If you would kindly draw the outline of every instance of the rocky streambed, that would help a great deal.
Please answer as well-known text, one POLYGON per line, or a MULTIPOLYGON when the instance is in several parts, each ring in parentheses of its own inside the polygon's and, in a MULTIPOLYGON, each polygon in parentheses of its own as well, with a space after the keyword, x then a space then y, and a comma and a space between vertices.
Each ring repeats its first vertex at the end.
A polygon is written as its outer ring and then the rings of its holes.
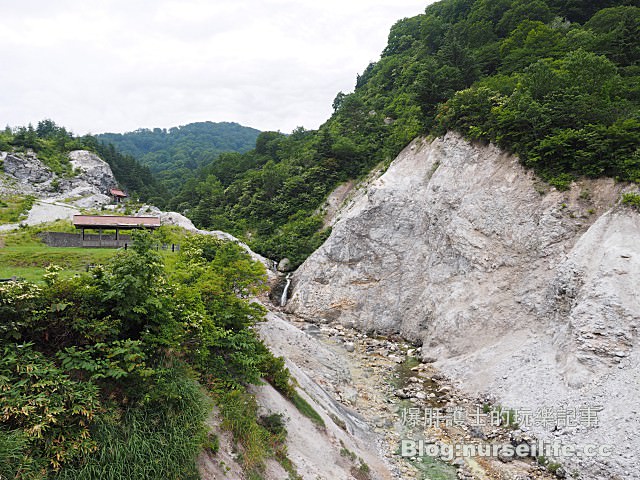
POLYGON ((533 458, 516 459, 499 446, 533 445, 536 441, 519 430, 512 420, 508 419, 509 411, 491 403, 488 399, 467 397, 455 387, 454 383, 436 370, 432 364, 420 362, 421 349, 397 339, 370 336, 335 323, 319 324, 305 323, 279 312, 270 314, 268 322, 259 327, 263 337, 277 355, 285 356, 293 373, 299 368, 349 413, 346 422, 340 411, 330 414, 331 421, 350 434, 359 435, 349 426, 354 417, 374 440, 370 444, 391 474, 391 478, 448 480, 463 479, 550 479, 564 476, 563 469, 551 464, 554 475, 533 458), (479 449, 494 445, 494 450, 488 455, 465 456, 453 451, 456 445, 479 449))

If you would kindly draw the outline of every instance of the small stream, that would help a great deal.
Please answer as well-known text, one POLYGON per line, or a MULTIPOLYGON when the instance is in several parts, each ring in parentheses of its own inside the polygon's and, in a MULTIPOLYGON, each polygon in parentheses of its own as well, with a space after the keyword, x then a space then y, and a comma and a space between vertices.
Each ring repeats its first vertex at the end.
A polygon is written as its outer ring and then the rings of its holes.
POLYGON ((291 283, 291 273, 288 273, 286 277, 286 283, 280 299, 280 307, 285 307, 288 299, 288 293, 291 283))
POLYGON ((401 458, 396 452, 400 438, 411 438, 415 437, 401 422, 402 410, 417 406, 408 400, 400 400, 393 393, 398 389, 419 385, 427 396, 426 404, 435 408, 443 408, 447 402, 446 395, 435 380, 421 375, 419 384, 415 382, 418 373, 413 369, 422 363, 414 356, 406 356, 407 345, 391 342, 381 337, 373 339, 362 336, 356 339, 341 336, 345 332, 327 333, 326 325, 305 324, 303 330, 308 334, 330 348, 343 359, 348 366, 352 377, 352 386, 359 391, 354 406, 357 411, 371 422, 370 426, 384 441, 386 451, 393 454, 389 457, 399 470, 399 478, 414 478, 418 480, 457 480, 457 468, 437 458, 425 457, 416 461, 401 458), (345 349, 350 339, 364 347, 349 354, 345 349), (406 358, 400 364, 393 360, 395 353, 406 358), (414 469, 415 475, 410 475, 406 467, 414 469), (376 346, 365 346, 369 342, 376 342, 376 346))

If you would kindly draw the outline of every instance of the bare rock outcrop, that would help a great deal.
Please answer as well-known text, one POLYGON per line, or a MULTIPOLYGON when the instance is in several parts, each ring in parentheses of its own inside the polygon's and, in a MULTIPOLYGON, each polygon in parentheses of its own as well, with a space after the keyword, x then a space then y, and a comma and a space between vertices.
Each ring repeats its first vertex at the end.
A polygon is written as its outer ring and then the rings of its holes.
POLYGON ((117 182, 109 165, 94 153, 83 150, 76 150, 68 154, 73 171, 73 175, 57 175, 39 159, 35 153, 31 151, 23 153, 2 153, 3 167, 3 174, 0 180, 0 192, 11 194, 32 195, 49 203, 64 201, 73 206, 83 208, 98 207, 109 203, 111 199, 108 195, 109 189, 116 186, 117 182))
MULTIPOLYGON (((518 159, 490 145, 473 144, 452 133, 430 142, 421 138, 411 143, 378 179, 370 183, 340 216, 328 240, 296 272, 287 311, 317 323, 334 321, 369 332, 400 335, 422 345, 423 360, 430 360, 469 391, 488 395, 508 406, 534 408, 589 403, 603 406, 601 423, 594 429, 563 431, 572 442, 618 443, 621 439, 618 419, 622 418, 630 431, 640 429, 636 413, 640 406, 637 396, 637 328, 640 312, 637 286, 640 282, 640 215, 616 204, 626 186, 607 179, 578 182, 567 193, 548 188, 518 163, 518 159), (611 391, 620 391, 626 403, 610 399, 611 391)), ((640 468, 631 457, 640 455, 640 442, 634 440, 605 459, 563 459, 587 478, 628 478, 640 475, 640 468)))
MULTIPOLYGON (((318 425, 302 414, 293 403, 267 383, 250 387, 259 407, 259 415, 280 414, 287 431, 287 455, 300 478, 317 480, 350 479, 390 480, 399 477, 392 464, 380 448, 380 435, 375 433, 366 419, 353 409, 345 405, 335 398, 335 384, 345 386, 353 382, 349 368, 345 363, 345 359, 314 337, 300 330, 273 312, 269 312, 265 322, 259 323, 256 328, 262 338, 275 355, 282 356, 286 359, 286 365, 297 385, 297 391, 322 419, 323 425, 318 425), (366 475, 358 468, 366 464, 366 475)), ((202 479, 217 479, 242 480, 245 476, 230 433, 221 429, 218 412, 214 409, 208 425, 220 440, 220 450, 214 455, 204 452, 199 457, 199 470, 202 479)), ((279 480, 291 477, 271 458, 267 461, 261 477, 267 480, 279 480)))
POLYGON ((44 184, 48 184, 55 176, 37 157, 35 153, 31 152, 21 154, 5 154, 3 158, 3 167, 4 173, 13 177, 20 183, 29 185, 35 190, 44 184))
POLYGON ((284 412, 288 431, 288 453, 298 472, 304 479, 339 479, 364 478, 354 474, 360 461, 369 467, 367 478, 374 480, 386 480, 397 478, 378 448, 379 437, 371 429, 366 419, 336 399, 333 387, 336 383, 346 389, 353 380, 349 369, 337 354, 312 336, 300 330, 270 311, 267 316, 267 321, 257 326, 258 332, 274 354, 285 358, 287 367, 298 385, 298 391, 322 418, 326 426, 319 429, 270 386, 254 388, 258 404, 272 412, 284 412))
POLYGON ((109 164, 93 153, 85 150, 77 150, 69 153, 70 162, 73 168, 78 174, 78 179, 98 188, 100 191, 105 192, 117 185, 113 173, 109 164))

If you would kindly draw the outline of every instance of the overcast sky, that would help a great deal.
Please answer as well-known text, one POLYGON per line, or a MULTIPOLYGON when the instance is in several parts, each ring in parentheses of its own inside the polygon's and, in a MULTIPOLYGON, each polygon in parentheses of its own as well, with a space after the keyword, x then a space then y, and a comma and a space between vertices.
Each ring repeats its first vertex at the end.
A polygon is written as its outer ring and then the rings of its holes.
POLYGON ((385 45, 390 27, 399 19, 420 14, 431 0, 112 0, 94 1, 70 0, 21 0, 0 2, 0 60, 0 127, 21 125, 49 118, 79 134, 129 131, 142 127, 170 127, 197 121, 233 121, 262 130, 290 131, 299 126, 316 129, 331 114, 331 104, 338 91, 353 91, 356 77, 372 61, 376 61, 385 45))

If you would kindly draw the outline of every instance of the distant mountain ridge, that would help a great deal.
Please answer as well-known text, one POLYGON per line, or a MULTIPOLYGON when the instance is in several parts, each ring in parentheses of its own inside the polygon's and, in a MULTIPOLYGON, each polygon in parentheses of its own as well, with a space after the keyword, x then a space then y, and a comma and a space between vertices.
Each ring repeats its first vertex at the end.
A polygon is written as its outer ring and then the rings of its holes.
POLYGON ((149 167, 170 189, 179 185, 198 168, 213 161, 220 153, 233 151, 242 153, 252 149, 261 131, 232 122, 213 122, 207 121, 192 123, 178 127, 149 129, 143 128, 124 133, 104 133, 95 136, 101 141, 112 144, 122 153, 132 155, 143 164, 149 167))

